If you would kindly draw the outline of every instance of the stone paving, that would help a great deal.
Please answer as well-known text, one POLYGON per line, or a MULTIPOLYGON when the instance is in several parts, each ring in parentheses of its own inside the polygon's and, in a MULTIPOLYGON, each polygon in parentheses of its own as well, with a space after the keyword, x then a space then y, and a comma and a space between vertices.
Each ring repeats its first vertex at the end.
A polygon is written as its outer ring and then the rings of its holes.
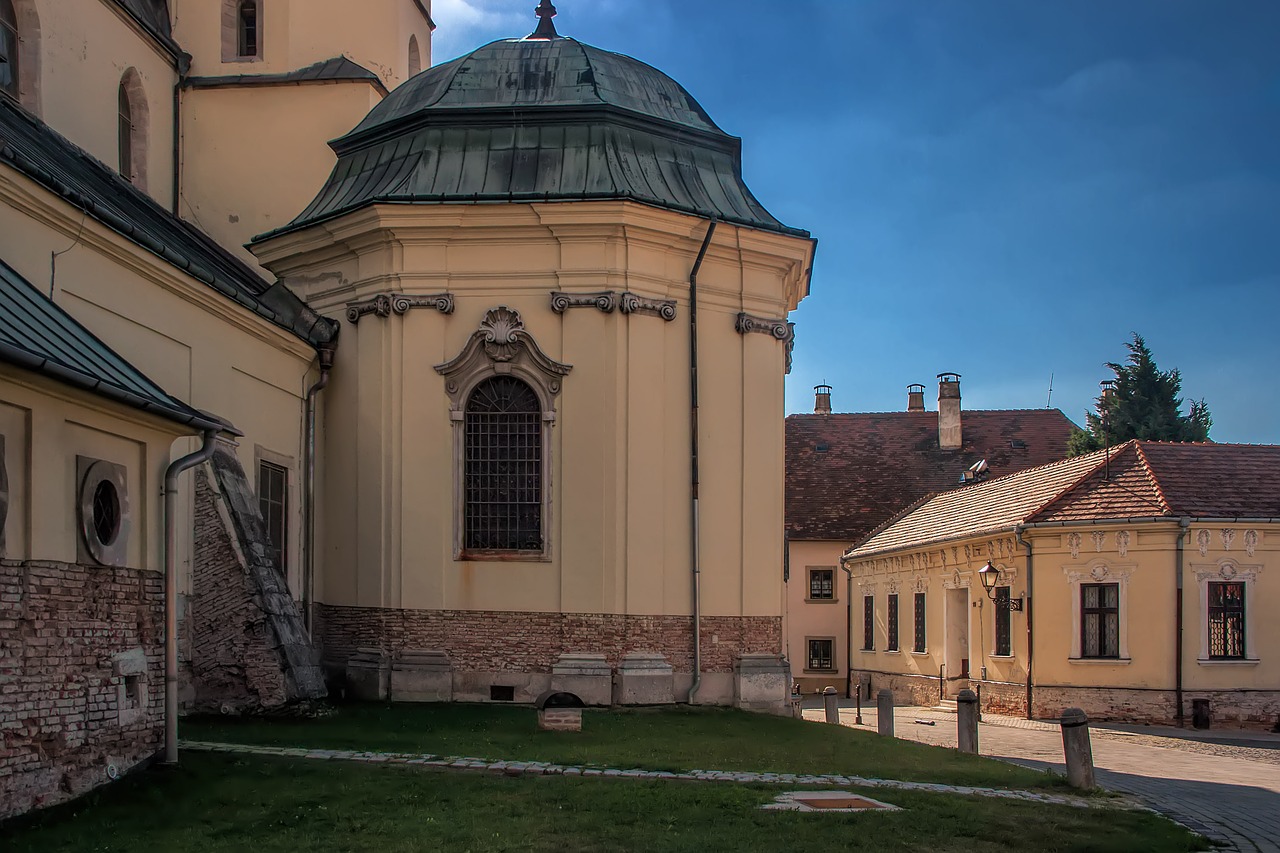
MULTIPOLYGON (((1148 805, 1228 849, 1280 853, 1280 736, 1257 733, 1195 733, 1135 726, 1093 729, 1092 746, 1099 785, 1135 796, 1148 805)), ((1060 729, 1056 724, 987 715, 979 729, 980 753, 1033 767, 1064 772, 1060 729)), ((956 746, 956 714, 933 708, 900 708, 895 710, 895 733, 898 737, 948 747, 956 746)), ((875 707, 863 710, 864 729, 876 730, 875 707)), ((841 708, 841 723, 854 727, 854 709, 841 708)), ((805 718, 822 720, 821 709, 806 709, 805 718)))

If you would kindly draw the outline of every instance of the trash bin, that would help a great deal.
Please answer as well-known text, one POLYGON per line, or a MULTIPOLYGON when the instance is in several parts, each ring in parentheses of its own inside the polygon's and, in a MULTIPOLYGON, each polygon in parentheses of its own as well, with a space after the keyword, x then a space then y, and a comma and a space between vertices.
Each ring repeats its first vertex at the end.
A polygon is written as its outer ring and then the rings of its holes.
POLYGON ((1205 698, 1192 699, 1192 723, 1194 728, 1199 729, 1209 729, 1211 721, 1211 711, 1210 700, 1205 698))

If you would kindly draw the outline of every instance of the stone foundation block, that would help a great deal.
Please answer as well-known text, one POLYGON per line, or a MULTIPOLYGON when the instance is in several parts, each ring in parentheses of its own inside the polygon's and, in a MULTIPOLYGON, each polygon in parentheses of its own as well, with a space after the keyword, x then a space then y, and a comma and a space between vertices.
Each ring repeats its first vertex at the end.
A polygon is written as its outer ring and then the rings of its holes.
POLYGON ((540 730, 549 731, 567 731, 578 732, 582 730, 582 710, 578 708, 548 708, 538 710, 538 724, 540 730))
POLYGON ((573 693, 588 706, 609 706, 612 701, 612 670, 604 654, 578 653, 563 653, 552 668, 551 691, 573 693))
POLYGON ((661 653, 634 652, 626 655, 619 666, 614 684, 613 701, 619 705, 661 705, 674 703, 674 668, 661 653))
POLYGON ((447 654, 441 650, 406 650, 391 664, 390 679, 390 693, 392 701, 415 702, 449 702, 453 700, 453 668, 447 654))
POLYGON ((388 699, 390 687, 390 666, 387 658, 379 648, 364 647, 357 649, 356 653, 349 658, 346 668, 347 691, 349 698, 365 701, 376 701, 388 699))
POLYGON ((735 705, 741 709, 784 715, 790 714, 790 667, 785 659, 775 654, 743 654, 735 663, 735 705))

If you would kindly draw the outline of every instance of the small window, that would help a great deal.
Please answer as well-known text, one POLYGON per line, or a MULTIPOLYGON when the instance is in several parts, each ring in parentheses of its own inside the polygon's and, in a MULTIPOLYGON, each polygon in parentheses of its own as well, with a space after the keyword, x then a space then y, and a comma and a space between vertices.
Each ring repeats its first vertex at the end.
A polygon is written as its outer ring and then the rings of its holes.
POLYGON ((834 671, 834 639, 807 639, 807 670, 821 670, 834 671))
POLYGON ((1081 584, 1081 656, 1085 658, 1119 658, 1119 584, 1081 584))
POLYGON ((1212 582, 1208 584, 1209 654, 1210 659, 1242 659, 1246 657, 1245 633, 1245 584, 1238 582, 1212 582))
POLYGON ((240 57, 258 57, 260 53, 260 34, 258 0, 242 0, 237 11, 237 52, 240 57))
POLYGON ((260 510, 270 543, 269 554, 274 564, 281 573, 285 573, 287 553, 286 546, 288 530, 287 520, 288 504, 288 472, 286 468, 260 460, 258 472, 258 494, 260 510))
POLYGON ((111 480, 103 479, 95 486, 92 499, 91 528, 97 543, 104 548, 114 545, 120 534, 122 518, 122 510, 120 497, 115 484, 111 480))
POLYGON ((899 613, 898 609, 899 597, 896 593, 888 596, 887 620, 887 640, 886 651, 899 651, 898 620, 899 613))
POLYGON ((828 568, 809 569, 809 600, 834 600, 834 578, 835 570, 828 568))
POLYGON ((408 75, 413 76, 419 73, 422 69, 421 53, 416 35, 411 35, 408 48, 408 75))
POLYGON ((874 641, 874 596, 864 596, 864 635, 863 650, 869 651, 874 650, 875 646, 874 641))
POLYGON ((11 0, 0 0, 0 93, 4 93, 16 100, 19 98, 19 42, 16 15, 11 0))
POLYGON ((914 638, 913 651, 923 654, 926 650, 926 593, 916 593, 914 597, 914 638))
POLYGON ((118 133, 119 173, 127 180, 132 181, 134 173, 133 162, 134 137, 135 131, 132 105, 126 83, 123 79, 118 86, 118 133))
POLYGON ((994 654, 998 656, 1008 656, 1012 655, 1011 640, 1011 618, 1009 606, 1011 595, 1010 587, 1006 586, 996 587, 995 596, 995 643, 994 654))

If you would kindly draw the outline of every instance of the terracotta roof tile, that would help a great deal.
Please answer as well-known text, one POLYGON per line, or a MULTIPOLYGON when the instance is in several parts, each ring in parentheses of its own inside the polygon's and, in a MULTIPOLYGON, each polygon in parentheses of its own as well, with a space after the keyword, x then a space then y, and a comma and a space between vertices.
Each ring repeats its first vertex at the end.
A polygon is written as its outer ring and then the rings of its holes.
POLYGON ((964 447, 957 451, 942 451, 937 446, 937 412, 909 412, 792 415, 786 419, 786 522, 790 539, 857 541, 921 497, 956 487, 964 470, 986 458, 992 478, 1066 457, 1068 439, 1074 424, 1057 409, 1029 410, 963 411, 964 447))

